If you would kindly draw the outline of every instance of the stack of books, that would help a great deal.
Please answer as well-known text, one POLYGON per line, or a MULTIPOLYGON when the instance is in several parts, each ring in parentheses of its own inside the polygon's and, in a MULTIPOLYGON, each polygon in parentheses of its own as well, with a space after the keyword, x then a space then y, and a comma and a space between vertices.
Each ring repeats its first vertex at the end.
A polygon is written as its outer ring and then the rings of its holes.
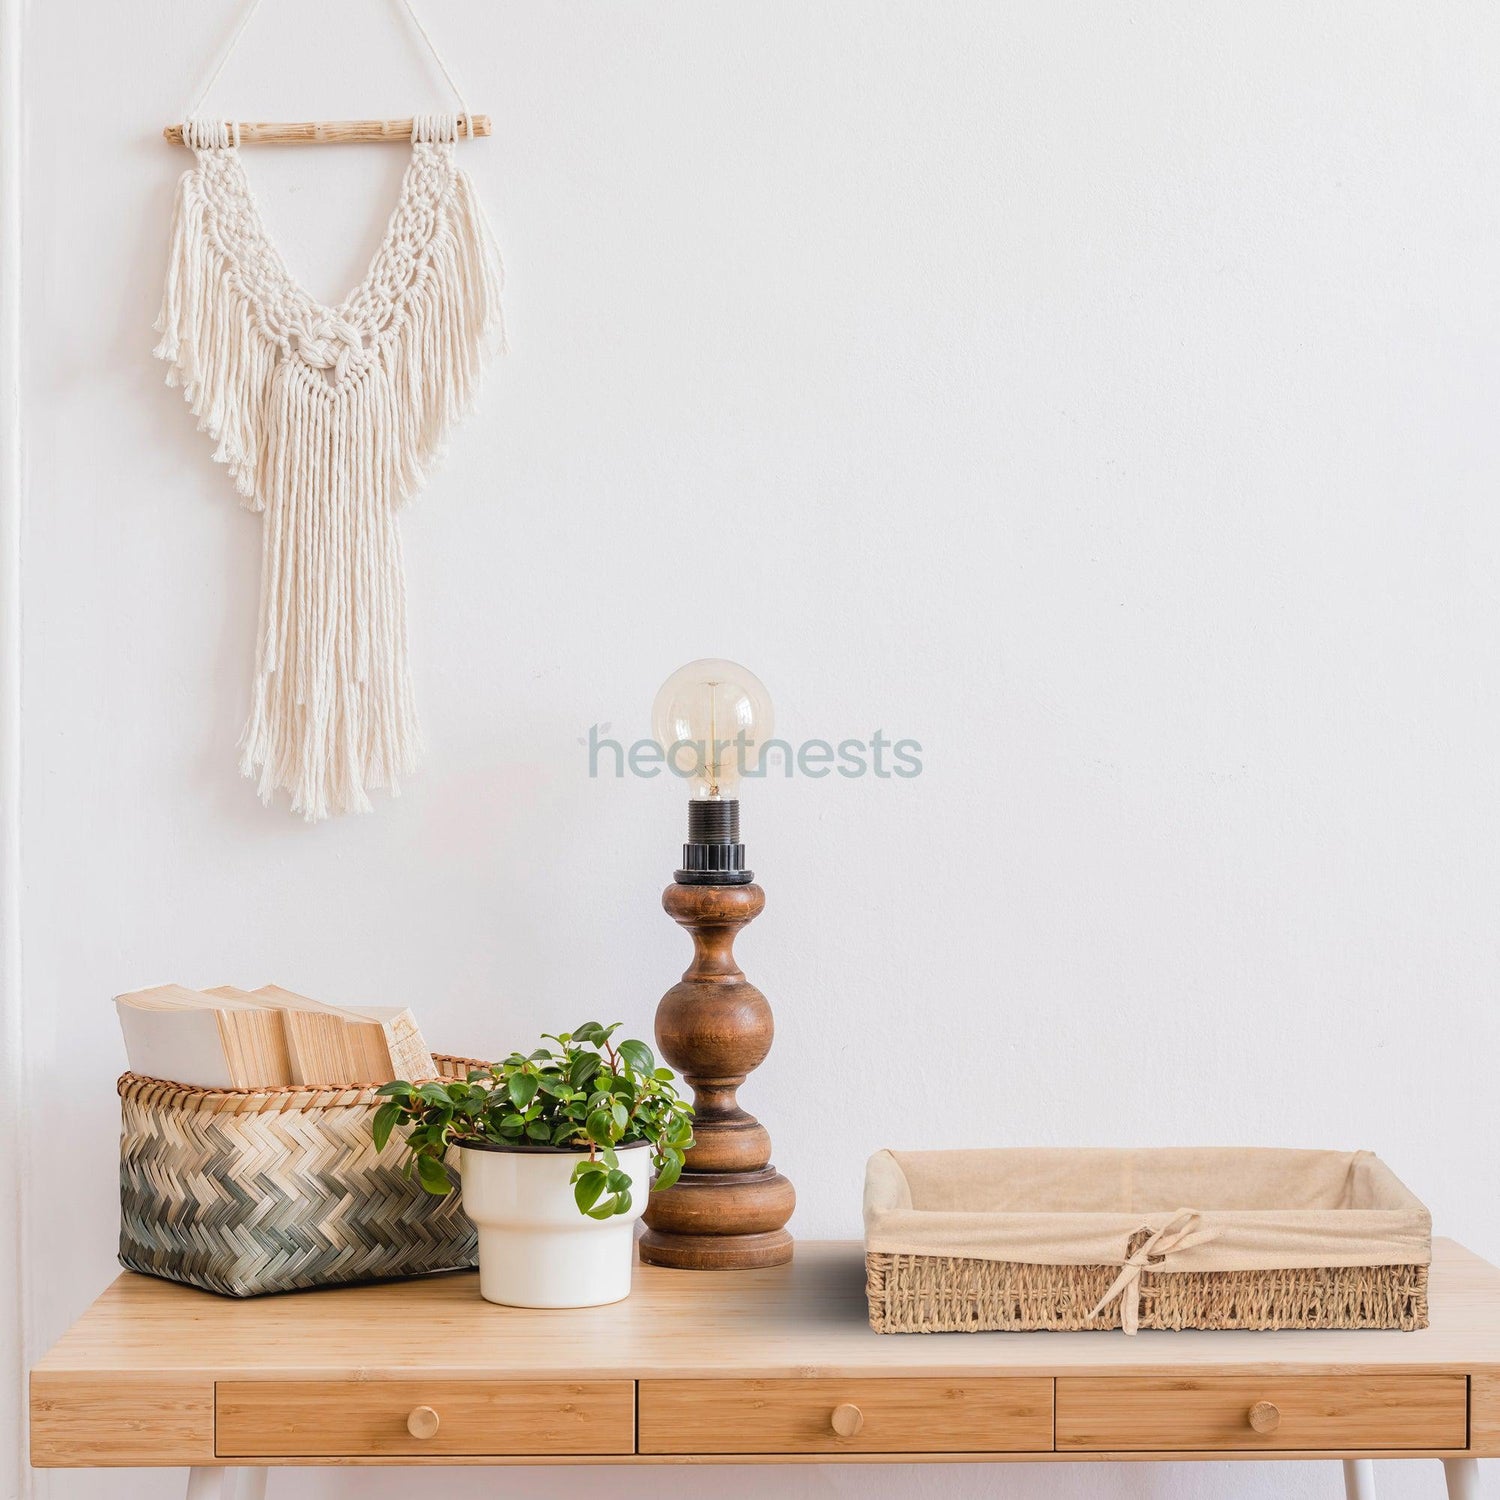
POLYGON ((340 1007, 320 1002, 271 984, 252 991, 225 985, 201 992, 169 984, 117 996, 115 1003, 121 1022, 130 1072, 200 1088, 257 1088, 299 1085, 330 1087, 432 1079, 438 1072, 411 1011, 401 1007, 340 1007))

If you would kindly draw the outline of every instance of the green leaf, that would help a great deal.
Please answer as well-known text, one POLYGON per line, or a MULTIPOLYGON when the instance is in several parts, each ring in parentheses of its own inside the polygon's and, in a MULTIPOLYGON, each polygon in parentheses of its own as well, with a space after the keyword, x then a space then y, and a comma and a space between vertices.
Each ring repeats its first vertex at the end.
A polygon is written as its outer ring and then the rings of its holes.
POLYGON ((372 1133, 376 1152, 383 1151, 389 1139, 401 1110, 400 1104, 393 1100, 383 1105, 376 1111, 372 1125, 372 1133))
POLYGON ((573 1057, 569 1069, 569 1081, 575 1089, 583 1089, 599 1071, 603 1062, 596 1053, 582 1052, 573 1057))
POLYGON ((675 1154, 666 1157, 664 1163, 658 1172, 653 1185, 653 1190, 660 1191, 670 1188, 679 1180, 683 1166, 683 1159, 675 1154))
POLYGON ((440 1107, 447 1106, 451 1102, 446 1088, 442 1083, 430 1082, 421 1085, 416 1091, 421 1098, 440 1107))
POLYGON ((597 1021, 590 1021, 576 1028, 573 1033, 574 1040, 596 1045, 601 1044, 606 1036, 603 1027, 597 1021))
POLYGON ((585 1128, 590 1139, 603 1146, 611 1145, 613 1140, 613 1121, 609 1112, 601 1109, 589 1114, 585 1128))
POLYGON ((535 1077, 525 1074, 514 1074, 507 1081, 507 1091, 512 1102, 519 1108, 525 1108, 532 1100, 538 1090, 538 1082, 535 1077))
POLYGON ((619 1056, 637 1073, 650 1074, 656 1065, 653 1051, 644 1043, 638 1040, 627 1040, 619 1044, 618 1049, 619 1056))
POLYGON ((622 1170, 616 1169, 608 1171, 606 1179, 606 1185, 611 1192, 628 1192, 632 1182, 630 1175, 622 1170))
POLYGON ((629 1124, 629 1114, 625 1106, 617 1100, 611 1107, 611 1115, 619 1131, 623 1133, 629 1124))
POLYGON ((551 1129, 546 1123, 540 1120, 531 1120, 526 1127, 526 1136, 532 1140, 545 1143, 551 1141, 551 1129))
POLYGON ((417 1174, 424 1189, 436 1195, 444 1195, 450 1191, 451 1185, 448 1175, 441 1161, 429 1155, 417 1156, 417 1174))
POLYGON ((403 1081, 394 1081, 383 1085, 376 1090, 377 1095, 387 1097, 408 1097, 413 1091, 413 1087, 410 1083, 403 1081))
POLYGON ((604 1189, 604 1177, 600 1174, 594 1173, 577 1179, 574 1191, 575 1202, 581 1213, 588 1214, 598 1201, 604 1189))
POLYGON ((627 1190, 620 1193, 616 1201, 614 1211, 616 1215, 622 1215, 630 1210, 633 1200, 630 1192, 627 1190))

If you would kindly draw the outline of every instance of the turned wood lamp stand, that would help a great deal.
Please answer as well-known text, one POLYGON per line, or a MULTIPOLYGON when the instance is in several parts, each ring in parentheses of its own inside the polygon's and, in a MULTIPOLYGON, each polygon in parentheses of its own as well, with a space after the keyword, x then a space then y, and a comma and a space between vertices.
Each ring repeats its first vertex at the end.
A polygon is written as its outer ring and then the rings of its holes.
POLYGON ((659 1052, 694 1090, 694 1142, 678 1185, 650 1198, 638 1254, 646 1264, 693 1270, 745 1269, 779 1265, 792 1259, 793 1241, 785 1227, 795 1204, 794 1186, 770 1164, 769 1132, 737 1103, 737 1089, 769 1053, 775 1029, 770 1004, 739 968, 732 951, 736 934, 763 910, 766 896, 743 865, 737 799, 706 799, 689 802, 689 842, 684 847, 684 866, 663 894, 664 909, 693 936, 694 958, 682 979, 665 994, 657 1009, 655 1031, 659 1052))

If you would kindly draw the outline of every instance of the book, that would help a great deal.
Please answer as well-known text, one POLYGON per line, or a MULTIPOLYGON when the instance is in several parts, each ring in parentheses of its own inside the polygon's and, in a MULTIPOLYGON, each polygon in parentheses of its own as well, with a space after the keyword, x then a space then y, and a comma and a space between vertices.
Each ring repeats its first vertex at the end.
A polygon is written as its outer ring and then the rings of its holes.
POLYGON ((360 1012, 378 1023, 382 1032, 379 1044, 383 1049, 392 1071, 388 1080, 422 1081, 438 1077, 438 1068, 410 1009, 401 1007, 360 1008, 360 1012))
POLYGON ((211 996, 177 985, 162 985, 117 996, 115 1002, 124 1037, 129 1069, 140 1075, 202 1088, 250 1088, 286 1086, 294 1082, 286 1030, 280 1013, 260 1003, 229 996, 211 996))
POLYGON ((221 985, 214 993, 231 992, 234 998, 243 997, 280 1015, 287 1040, 291 1072, 294 1083, 310 1086, 363 1083, 369 1081, 355 1076, 359 1070, 355 1051, 344 1019, 335 1008, 293 993, 277 986, 268 986, 252 993, 221 985))
POLYGON ((298 1082, 325 1084, 382 1084, 396 1079, 417 1080, 435 1078, 438 1071, 410 1009, 401 1007, 344 1007, 329 1005, 272 984, 251 992, 254 999, 280 1009, 285 1021, 292 1066, 298 1082))

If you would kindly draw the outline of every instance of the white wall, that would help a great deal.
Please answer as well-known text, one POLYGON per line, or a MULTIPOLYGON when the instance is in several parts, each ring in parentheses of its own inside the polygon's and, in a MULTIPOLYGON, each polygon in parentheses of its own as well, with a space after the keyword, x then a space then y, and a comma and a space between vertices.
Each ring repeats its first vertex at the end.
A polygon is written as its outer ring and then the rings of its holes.
MULTIPOLYGON (((665 782, 589 782, 579 738, 595 720, 640 735, 659 679, 695 654, 741 657, 771 685, 788 735, 912 734, 927 750, 920 780, 782 782, 746 798, 747 839, 770 904, 740 954, 778 1008, 777 1050, 747 1090, 799 1191, 798 1234, 855 1236, 863 1158, 881 1144, 1254 1142, 1375 1148, 1431 1203, 1439 1230, 1500 1256, 1495 1094, 1500 727, 1499 476, 1500 13, 1485 1, 1115 5, 901 0, 427 2, 423 9, 497 133, 464 153, 504 242, 513 348, 405 529, 417 682, 431 747, 422 774, 372 815, 313 828, 259 804, 234 767, 249 678, 259 536, 150 353, 173 183, 185 160, 160 142, 238 11, 228 0, 45 0, 26 14, 23 928, 29 1106, 28 1303, 38 1353, 113 1275, 117 1036, 107 997, 149 981, 285 983, 333 998, 412 1002, 438 1043, 493 1052, 590 1013, 646 1026, 687 945, 658 908, 684 812, 665 782)), ((389 3, 268 1, 212 103, 223 112, 274 118, 443 107, 389 3)), ((1336 1492, 1326 1466, 752 1471, 716 1480, 737 1495, 1308 1497, 1336 1492)), ((400 150, 257 151, 249 165, 295 270, 330 299, 360 276, 397 185, 400 150)), ((175 1477, 73 1473, 37 1477, 47 1498, 133 1500, 175 1492, 175 1477)), ((412 1476, 311 1472, 275 1477, 276 1497, 396 1497, 412 1476)), ((612 1479, 619 1496, 699 1494, 701 1474, 639 1471, 612 1479)), ((445 1478, 453 1500, 528 1493, 525 1472, 445 1478)), ((1432 1466, 1383 1466, 1386 1496, 1433 1494, 1432 1466)))

